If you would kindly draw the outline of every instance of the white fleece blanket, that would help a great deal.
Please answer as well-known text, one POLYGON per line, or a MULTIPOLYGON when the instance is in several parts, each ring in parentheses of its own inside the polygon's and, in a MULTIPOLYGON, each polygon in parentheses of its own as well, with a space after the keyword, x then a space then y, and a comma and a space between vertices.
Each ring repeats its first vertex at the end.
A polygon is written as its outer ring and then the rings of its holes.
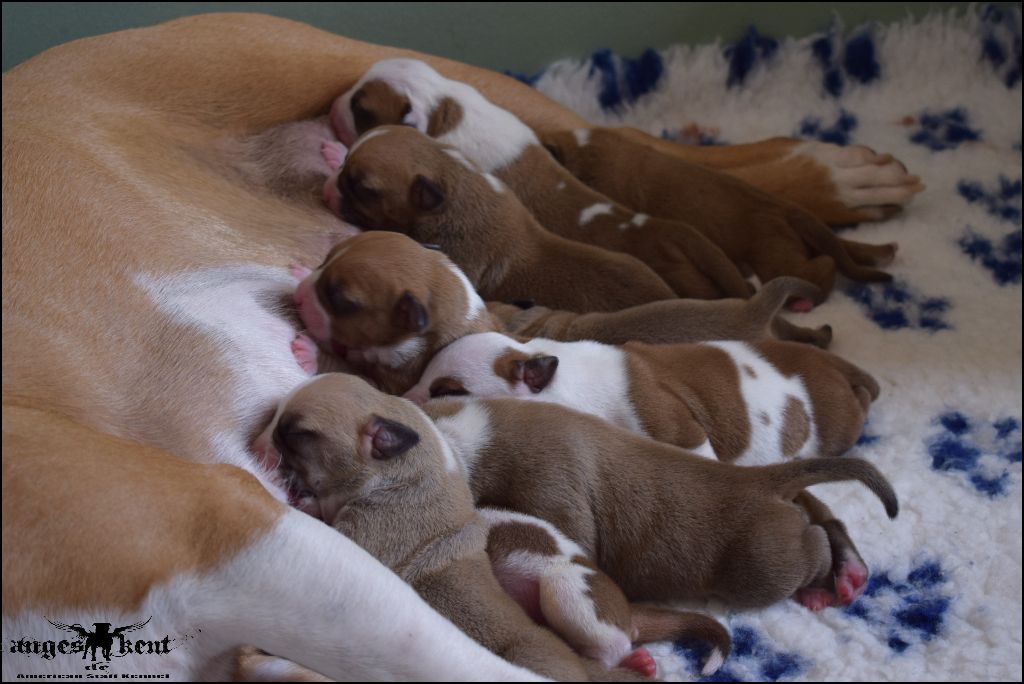
MULTIPOLYGON (((836 334, 833 350, 871 371, 883 386, 855 454, 874 462, 891 478, 903 505, 897 521, 888 522, 880 504, 860 486, 843 484, 815 488, 845 522, 873 573, 867 592, 849 608, 830 608, 816 615, 792 601, 754 612, 718 612, 733 633, 734 651, 714 680, 1021 680, 1021 130, 1021 21, 1019 9, 972 8, 967 17, 937 14, 915 22, 833 31, 806 39, 777 41, 751 30, 737 46, 677 47, 627 60, 603 51, 584 62, 559 62, 530 80, 538 89, 597 123, 633 125, 659 135, 705 144, 740 143, 780 135, 862 144, 893 153, 928 185, 903 214, 881 224, 863 224, 846 235, 871 242, 899 241, 893 285, 857 287, 842 283, 824 306, 795 320, 807 324, 832 323, 836 334)), ((652 648, 667 679, 696 678, 695 656, 680 645, 660 644, 652 648)))

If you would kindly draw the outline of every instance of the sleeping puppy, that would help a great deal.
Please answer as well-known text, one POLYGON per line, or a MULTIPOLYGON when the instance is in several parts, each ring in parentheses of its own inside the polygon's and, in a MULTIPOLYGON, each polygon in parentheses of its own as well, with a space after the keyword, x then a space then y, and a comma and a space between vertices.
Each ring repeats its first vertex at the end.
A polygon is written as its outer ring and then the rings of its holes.
POLYGON ((635 340, 657 343, 729 339, 755 340, 775 336, 826 346, 831 339, 831 327, 808 329, 794 325, 775 313, 789 297, 813 295, 813 285, 794 279, 779 279, 768 284, 750 300, 733 299, 710 301, 671 299, 612 312, 577 313, 493 302, 485 305, 461 270, 438 250, 427 248, 402 234, 376 230, 356 236, 334 246, 318 269, 298 274, 303 277, 293 297, 309 337, 300 334, 292 346, 299 363, 310 373, 342 369, 359 373, 385 392, 402 395, 417 383, 432 356, 452 341, 469 334, 492 331, 531 336, 543 336, 567 341, 589 339, 615 344, 635 340), (339 368, 337 358, 346 363, 339 368))
POLYGON ((461 153, 406 126, 379 127, 360 138, 348 153, 337 182, 340 193, 340 214, 349 222, 366 229, 399 231, 420 242, 436 244, 459 266, 484 298, 504 301, 531 298, 544 305, 576 311, 613 311, 652 301, 674 298, 676 294, 649 268, 634 257, 561 238, 543 229, 509 189, 492 175, 478 171, 461 153))
MULTIPOLYGON (((792 501, 807 487, 818 483, 857 479, 881 499, 890 518, 897 514, 897 498, 886 480, 873 466, 857 458, 809 459, 768 466, 738 467, 705 458, 622 429, 597 418, 552 404, 502 399, 463 401, 451 399, 431 401, 423 407, 447 439, 468 476, 477 505, 505 507, 547 520, 574 541, 616 582, 630 600, 676 600, 717 598, 737 607, 761 607, 794 595, 817 609, 839 559, 833 556, 826 528, 808 521, 805 511, 792 501)), ((865 572, 857 589, 862 591, 867 578, 865 572)), ((849 602, 855 594, 833 600, 849 602)))
MULTIPOLYGON (((330 117, 336 130, 362 133, 378 125, 404 123, 459 148, 467 157, 508 184, 545 227, 564 236, 628 252, 644 260, 683 296, 712 297, 697 293, 690 273, 677 281, 671 265, 680 253, 701 269, 728 296, 745 296, 734 263, 755 272, 762 283, 786 274, 812 282, 820 288, 822 298, 832 290, 836 270, 853 279, 867 281, 890 280, 890 275, 871 267, 889 262, 895 252, 895 245, 869 245, 836 238, 827 226, 806 211, 778 200, 741 182, 659 152, 650 146, 632 143, 619 131, 608 129, 581 130, 546 134, 543 143, 514 116, 489 102, 471 86, 444 78, 421 61, 394 59, 377 62, 352 88, 335 101, 330 117), (568 164, 571 175, 548 152, 568 164), (619 202, 647 213, 636 213, 619 202)), ((918 181, 893 163, 893 170, 901 176, 908 189, 918 181)), ((811 300, 800 300, 799 308, 810 308, 811 300)))
MULTIPOLYGON (((542 226, 563 237, 633 255, 651 267, 681 296, 707 299, 725 296, 746 297, 751 290, 737 268, 713 242, 687 223, 666 221, 635 213, 583 185, 560 166, 541 145, 535 134, 512 114, 493 105, 468 85, 445 79, 421 61, 397 59, 377 62, 352 89, 338 98, 332 107, 331 118, 335 129, 361 135, 378 126, 403 124, 456 149, 476 168, 504 180, 542 226)), ((332 192, 325 197, 330 205, 332 192)))
POLYGON ((497 332, 463 336, 435 355, 418 383, 405 396, 419 403, 444 395, 503 396, 557 403, 598 416, 622 427, 727 462, 745 465, 768 463, 782 458, 840 455, 852 447, 861 433, 866 413, 880 388, 870 375, 833 354, 805 345, 768 339, 749 343, 722 341, 698 344, 654 345, 632 342, 617 347, 588 341, 562 342, 540 338, 521 343, 497 332))
MULTIPOLYGON (((648 666, 651 660, 631 651, 635 617, 619 590, 580 553, 578 547, 544 523, 496 512, 477 514, 461 462, 428 419, 409 402, 376 391, 360 379, 344 374, 328 374, 312 379, 288 395, 257 442, 269 442, 279 454, 282 478, 287 484, 291 501, 301 510, 328 523, 367 550, 411 584, 424 599, 481 644, 511 662, 556 679, 582 680, 610 675, 600 663, 580 658, 552 632, 535 624, 501 587, 491 568, 490 552, 503 577, 523 595, 536 592, 540 614, 571 635, 573 642, 613 666, 624 660, 628 665, 648 666), (569 569, 557 563, 558 555, 569 555, 569 569), (527 554, 526 563, 516 563, 515 555, 527 554), (547 556, 550 563, 537 562, 537 556, 547 556)), ((688 635, 711 634, 718 652, 711 657, 715 666, 728 651, 728 634, 710 618, 695 616, 683 631, 688 635)), ((628 670, 614 670, 612 677, 630 677, 628 670)))

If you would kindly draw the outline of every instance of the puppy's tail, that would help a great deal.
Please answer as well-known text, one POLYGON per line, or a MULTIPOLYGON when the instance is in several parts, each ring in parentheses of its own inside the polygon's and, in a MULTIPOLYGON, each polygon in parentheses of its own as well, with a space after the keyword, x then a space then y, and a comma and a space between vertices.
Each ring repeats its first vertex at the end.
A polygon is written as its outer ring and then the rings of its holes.
POLYGON ((852 480, 858 480, 874 493, 884 505, 887 514, 891 519, 897 516, 899 507, 897 497, 890 483, 875 466, 861 459, 846 457, 842 458, 812 458, 776 465, 764 467, 772 483, 780 495, 787 499, 792 499, 802 490, 815 484, 852 480))
POLYGON ((635 603, 631 605, 634 643, 639 644, 668 640, 675 641, 682 640, 703 642, 712 648, 704 664, 701 674, 707 676, 717 671, 731 651, 731 639, 729 633, 719 622, 708 616, 697 612, 677 610, 635 603))
POLYGON ((802 298, 809 299, 815 302, 822 301, 824 296, 820 288, 809 282, 802 279, 790 276, 780 276, 773 279, 764 284, 758 292, 747 302, 747 314, 753 319, 767 325, 789 298, 802 298))

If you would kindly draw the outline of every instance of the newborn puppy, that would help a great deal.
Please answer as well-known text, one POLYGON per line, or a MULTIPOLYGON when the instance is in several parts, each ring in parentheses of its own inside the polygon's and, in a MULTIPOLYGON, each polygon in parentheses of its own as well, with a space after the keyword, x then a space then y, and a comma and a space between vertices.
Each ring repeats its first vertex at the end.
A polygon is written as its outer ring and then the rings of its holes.
POLYGON ((633 649, 632 644, 669 640, 702 640, 714 647, 701 671, 704 676, 715 672, 730 652, 729 633, 716 621, 702 614, 629 603, 621 591, 583 552, 581 548, 549 523, 534 517, 507 510, 484 508, 479 511, 489 525, 487 551, 496 577, 507 593, 517 601, 536 622, 548 625, 582 655, 599 661, 609 668, 620 665, 653 677, 656 673, 656 664, 645 649, 633 649))
POLYGON ((543 227, 564 237, 630 254, 652 267, 680 296, 697 298, 746 297, 751 290, 737 268, 713 242, 689 224, 638 214, 583 185, 557 163, 542 146, 532 131, 512 114, 496 106, 467 84, 446 79, 421 61, 396 58, 376 63, 355 86, 336 100, 331 111, 332 124, 344 143, 379 125, 404 124, 456 148, 478 168, 505 181, 543 227))
POLYGON ((800 328, 775 314, 788 297, 813 295, 813 285, 794 279, 779 279, 768 284, 750 300, 665 300, 613 312, 578 314, 535 306, 527 309, 495 302, 485 305, 465 276, 440 250, 428 249, 403 234, 382 231, 361 234, 335 246, 320 267, 304 276, 293 297, 310 338, 301 333, 292 346, 301 365, 310 373, 339 369, 331 356, 337 356, 347 364, 343 369, 363 375, 389 394, 403 394, 416 384, 433 355, 452 341, 472 333, 494 331, 567 340, 591 339, 615 344, 632 340, 652 342, 681 342, 717 339, 761 339, 772 335, 827 346, 832 336, 828 325, 816 330, 800 328))
MULTIPOLYGON (((480 643, 511 662, 556 679, 580 680, 608 675, 598 663, 582 660, 552 632, 534 624, 497 582, 487 554, 487 545, 514 554, 518 548, 500 518, 488 523, 475 510, 461 463, 428 419, 409 402, 380 393, 355 376, 330 373, 313 379, 289 394, 257 442, 271 443, 280 456, 280 469, 291 499, 299 509, 326 522, 365 548, 412 585, 424 599, 480 643)), ((569 624, 593 628, 602 622, 596 610, 592 620, 578 618, 569 624)), ((594 570, 582 564, 575 574, 578 580, 594 576, 594 570)), ((542 614, 558 618, 560 608, 551 606, 542 614)), ((553 577, 555 589, 565 590, 567 584, 553 577)), ((616 670, 613 677, 629 676, 629 671, 616 670)))
POLYGON ((391 230, 404 233, 420 242, 437 244, 463 271, 484 298, 504 301, 531 298, 544 305, 576 311, 612 311, 643 303, 676 297, 674 293, 656 274, 634 257, 561 238, 543 229, 502 182, 478 170, 460 153, 408 127, 380 127, 363 136, 349 152, 338 180, 342 216, 347 221, 369 230, 391 230))
POLYGON ((333 370, 332 355, 345 361, 349 369, 369 378, 381 389, 392 394, 402 394, 415 383, 433 354, 462 335, 493 330, 495 325, 484 304, 464 274, 441 252, 428 248, 403 235, 389 232, 368 232, 334 245, 321 265, 302 280, 295 291, 294 298, 299 314, 315 345, 300 335, 293 345, 298 361, 309 372, 333 370), (332 353, 318 354, 317 345, 332 353))
POLYGON ((620 426, 713 458, 744 465, 768 463, 780 459, 815 455, 836 456, 852 447, 861 433, 866 412, 878 393, 878 385, 870 375, 833 354, 801 344, 769 340, 748 343, 719 341, 699 344, 654 345, 632 342, 616 347, 588 341, 562 342, 540 338, 523 343, 497 333, 479 333, 460 338, 436 354, 407 397, 419 403, 444 395, 508 396, 560 404, 601 417, 620 426))
MULTIPOLYGON (((803 209, 781 203, 741 181, 643 146, 630 147, 631 154, 622 154, 622 133, 613 129, 595 128, 584 131, 561 132, 544 136, 543 143, 556 159, 581 181, 612 198, 656 216, 690 220, 736 263, 749 268, 764 282, 788 274, 814 283, 827 294, 834 281, 836 270, 854 280, 869 281, 890 280, 889 275, 870 267, 890 263, 896 252, 896 244, 872 245, 838 238, 828 226, 803 209), (636 183, 637 176, 647 179, 644 183, 636 183)), ((920 190, 918 178, 909 175, 895 162, 889 170, 920 190)), ((916 192, 897 185, 894 192, 916 192)))
POLYGON ((858 480, 880 498, 890 518, 897 514, 897 500, 887 480, 870 463, 854 458, 801 460, 769 466, 739 467, 704 458, 616 427, 595 417, 552 404, 501 399, 466 402, 451 399, 426 403, 424 410, 433 418, 468 474, 477 505, 505 507, 547 520, 575 542, 616 582, 630 600, 680 600, 716 597, 737 607, 763 607, 808 588, 818 591, 830 581, 834 560, 825 528, 809 522, 803 510, 792 501, 805 488, 818 483, 858 480))

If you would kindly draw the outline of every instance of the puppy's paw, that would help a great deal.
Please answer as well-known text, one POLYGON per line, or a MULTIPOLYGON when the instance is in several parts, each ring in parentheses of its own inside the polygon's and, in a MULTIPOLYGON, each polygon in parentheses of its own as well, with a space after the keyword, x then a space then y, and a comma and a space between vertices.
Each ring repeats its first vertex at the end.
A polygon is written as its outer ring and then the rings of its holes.
POLYGON ((337 141, 328 141, 326 140, 322 142, 320 151, 321 155, 332 171, 337 171, 344 163, 349 149, 343 144, 337 141))
POLYGON ((848 605, 863 593, 866 588, 869 575, 867 567, 856 558, 848 558, 841 563, 835 575, 835 586, 839 604, 848 605))
POLYGON ((317 373, 319 362, 319 350, 316 344, 311 337, 304 332, 299 332, 294 339, 291 345, 292 352, 299 366, 309 375, 313 375, 317 373))
POLYGON ((830 212, 838 215, 824 217, 829 223, 852 223, 885 219, 898 212, 918 193, 925 189, 918 176, 910 174, 903 164, 888 154, 879 154, 867 147, 858 145, 843 147, 827 143, 809 142, 793 148, 792 157, 802 157, 813 161, 817 169, 827 177, 834 189, 833 202, 838 203, 846 212, 830 212))
POLYGON ((626 669, 632 670, 646 677, 652 678, 656 676, 657 670, 656 662, 649 652, 645 648, 641 647, 636 649, 629 654, 619 663, 619 667, 626 669))
POLYGON ((334 172, 325 182, 322 190, 323 200, 333 215, 337 216, 340 214, 341 202, 341 194, 337 186, 339 174, 334 172))
POLYGON ((809 587, 805 587, 798 590, 795 597, 800 603, 813 612, 818 612, 825 608, 836 604, 837 598, 834 593, 824 588, 809 587))

